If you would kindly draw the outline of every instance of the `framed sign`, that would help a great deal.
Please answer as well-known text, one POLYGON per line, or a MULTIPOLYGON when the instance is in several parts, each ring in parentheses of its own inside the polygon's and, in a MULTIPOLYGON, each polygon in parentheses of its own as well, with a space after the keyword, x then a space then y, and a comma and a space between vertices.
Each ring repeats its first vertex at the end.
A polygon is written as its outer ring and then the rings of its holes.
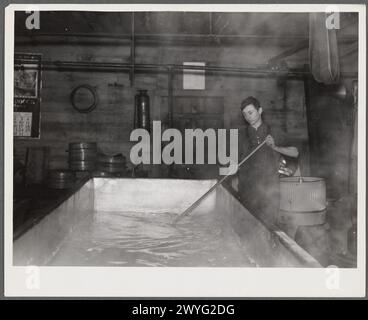
POLYGON ((14 56, 14 106, 13 129, 13 134, 15 138, 40 138, 40 110, 41 72, 41 54, 15 53, 14 56))

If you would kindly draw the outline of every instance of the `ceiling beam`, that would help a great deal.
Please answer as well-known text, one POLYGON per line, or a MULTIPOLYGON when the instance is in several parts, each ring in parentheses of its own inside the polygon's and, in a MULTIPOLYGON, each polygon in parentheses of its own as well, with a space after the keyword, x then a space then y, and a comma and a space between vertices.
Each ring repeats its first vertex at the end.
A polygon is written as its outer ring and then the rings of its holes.
POLYGON ((285 58, 298 52, 308 47, 309 41, 308 39, 304 39, 291 48, 288 49, 279 54, 268 60, 268 64, 274 64, 285 58))
MULTIPOLYGON (((308 48, 309 44, 309 36, 307 36, 307 38, 302 40, 299 42, 294 46, 289 49, 286 50, 270 59, 269 58, 268 64, 273 64, 277 63, 281 60, 286 58, 304 49, 308 48)), ((358 37, 350 36, 339 36, 337 37, 338 43, 354 42, 352 43, 356 43, 351 47, 355 48, 356 45, 357 47, 358 37)), ((353 25, 357 24, 357 20, 355 18, 353 21, 346 24, 345 23, 344 27, 339 31, 344 30, 353 25)), ((354 52, 354 48, 352 52, 348 51, 346 55, 345 53, 341 58, 342 58, 354 52)))
POLYGON ((358 42, 356 42, 351 45, 341 54, 340 59, 346 58, 348 56, 358 51, 358 42))
MULTIPOLYGON (((309 45, 309 40, 307 39, 303 39, 305 40, 302 40, 294 46, 288 49, 268 60, 268 64, 274 64, 304 49, 307 49, 309 45)), ((351 47, 352 52, 348 51, 347 55, 352 53, 357 50, 358 42, 358 38, 354 37, 338 37, 337 39, 339 44, 353 42, 353 44, 351 47)), ((341 58, 345 57, 345 53, 343 57, 341 58)))

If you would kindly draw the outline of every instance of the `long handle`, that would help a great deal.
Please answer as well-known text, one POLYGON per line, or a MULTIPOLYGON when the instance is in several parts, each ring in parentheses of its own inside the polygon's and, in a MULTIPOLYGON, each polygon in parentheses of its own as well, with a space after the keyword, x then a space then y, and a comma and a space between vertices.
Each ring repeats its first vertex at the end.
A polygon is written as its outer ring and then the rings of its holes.
MULTIPOLYGON (((204 194, 189 207, 182 213, 177 217, 175 219, 172 224, 176 224, 179 220, 188 215, 194 209, 198 206, 201 201, 205 198, 214 190, 228 178, 231 174, 227 174, 229 175, 226 175, 222 178, 204 194)), ((242 164, 243 164, 255 153, 266 143, 266 140, 265 140, 260 144, 242 160, 238 165, 239 168, 242 164)))

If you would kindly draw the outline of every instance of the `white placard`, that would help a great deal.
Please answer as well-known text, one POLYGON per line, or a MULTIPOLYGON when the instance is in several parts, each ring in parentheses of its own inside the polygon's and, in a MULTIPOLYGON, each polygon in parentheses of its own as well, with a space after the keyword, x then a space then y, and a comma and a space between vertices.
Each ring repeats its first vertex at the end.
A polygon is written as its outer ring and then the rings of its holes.
MULTIPOLYGON (((186 90, 204 90, 205 88, 205 71, 203 70, 187 69, 183 69, 183 89, 186 90)), ((185 66, 199 66, 203 67, 205 66, 205 62, 183 62, 184 67, 185 66)))
POLYGON ((31 136, 32 118, 32 113, 30 112, 14 112, 13 128, 14 132, 14 136, 18 136, 29 137, 31 136))

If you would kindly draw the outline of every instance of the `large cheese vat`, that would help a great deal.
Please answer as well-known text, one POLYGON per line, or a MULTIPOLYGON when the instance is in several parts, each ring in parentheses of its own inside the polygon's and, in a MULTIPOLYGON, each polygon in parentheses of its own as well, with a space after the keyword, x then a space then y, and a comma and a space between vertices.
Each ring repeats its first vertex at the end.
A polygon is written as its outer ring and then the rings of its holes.
POLYGON ((149 266, 204 267, 322 267, 317 261, 281 230, 270 230, 265 226, 246 209, 226 187, 220 186, 203 201, 189 216, 184 218, 176 225, 171 224, 175 217, 182 212, 215 184, 216 180, 139 179, 121 178, 92 178, 81 186, 56 208, 16 237, 13 244, 13 265, 84 266, 121 266, 126 267, 149 266))

